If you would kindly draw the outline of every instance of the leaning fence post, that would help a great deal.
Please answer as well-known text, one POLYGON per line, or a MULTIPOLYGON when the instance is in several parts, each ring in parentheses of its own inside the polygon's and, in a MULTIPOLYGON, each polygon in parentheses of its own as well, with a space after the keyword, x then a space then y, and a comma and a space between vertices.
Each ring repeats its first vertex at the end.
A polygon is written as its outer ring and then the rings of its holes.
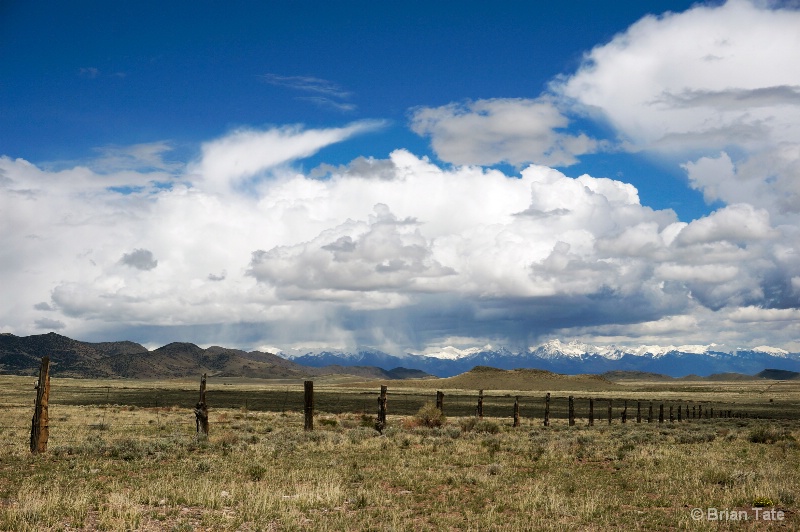
POLYGON ((479 390, 479 394, 477 407, 476 414, 479 419, 483 419, 483 390, 479 390))
POLYGON ((49 415, 48 417, 50 384, 49 371, 49 357, 46 356, 42 358, 39 375, 38 382, 36 386, 37 394, 31 428, 30 445, 30 450, 33 454, 46 453, 49 434, 49 415))
POLYGON ((309 431, 313 431, 313 413, 314 409, 313 388, 313 381, 304 381, 304 430, 309 431))
POLYGON ((444 393, 440 391, 437 391, 436 402, 436 408, 441 412, 443 411, 443 407, 444 393))
POLYGON ((386 418, 387 386, 382 385, 380 389, 380 395, 378 399, 379 408, 378 415, 376 423, 376 429, 381 434, 386 425, 386 418))
POLYGON ((589 426, 593 426, 594 424, 594 405, 593 398, 589 398, 589 418, 588 422, 589 426))
POLYGON ((550 421, 549 417, 550 411, 550 393, 548 392, 545 397, 545 403, 544 422, 544 426, 549 426, 550 421))
POLYGON ((574 407, 574 401, 573 396, 569 396, 568 399, 568 420, 569 426, 574 426, 575 422, 574 407))
POLYGON ((513 426, 515 427, 519 427, 520 425, 519 402, 519 396, 516 396, 515 399, 513 413, 513 426))
POLYGON ((206 380, 207 376, 204 372, 201 379, 199 399, 194 411, 196 418, 196 432, 201 433, 207 436, 209 432, 208 411, 206 399, 206 380))

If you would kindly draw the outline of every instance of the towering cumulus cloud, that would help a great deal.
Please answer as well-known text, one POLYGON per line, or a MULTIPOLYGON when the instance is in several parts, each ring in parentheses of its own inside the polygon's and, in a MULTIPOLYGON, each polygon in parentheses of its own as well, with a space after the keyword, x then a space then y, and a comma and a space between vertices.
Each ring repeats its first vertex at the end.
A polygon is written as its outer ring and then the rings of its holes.
POLYGON ((438 162, 400 147, 384 158, 357 157, 347 165, 319 164, 309 171, 292 164, 330 146, 379 129, 383 122, 356 122, 342 127, 242 129, 201 144, 197 160, 165 164, 170 142, 106 149, 95 159, 58 171, 10 157, 0 157, 0 267, 6 304, 0 311, 0 329, 21 334, 57 329, 77 337, 125 336, 159 342, 186 336, 197 342, 256 345, 351 347, 362 343, 398 352, 451 343, 466 345, 493 341, 521 346, 555 336, 598 343, 720 343, 798 348, 800 295, 800 68, 800 11, 738 1, 644 19, 588 53, 577 72, 554 81, 548 94, 522 99, 484 99, 411 109, 410 128, 430 140, 438 162), (700 190, 716 209, 695 220, 680 220, 675 212, 643 206, 636 187, 621 180, 559 170, 598 150, 640 152, 686 170, 687 184, 700 190), (614 133, 597 140, 569 127, 578 116, 604 122, 614 133), (499 171, 496 163, 510 163, 517 170, 499 171))
POLYGON ((580 70, 557 88, 562 95, 574 100, 582 110, 609 122, 620 134, 628 149, 653 151, 667 157, 683 158, 691 184, 702 191, 707 199, 730 203, 747 202, 770 210, 777 216, 800 213, 800 70, 792 66, 800 63, 800 11, 787 8, 765 8, 763 3, 734 0, 720 6, 698 6, 684 13, 645 17, 607 44, 592 49, 580 70))

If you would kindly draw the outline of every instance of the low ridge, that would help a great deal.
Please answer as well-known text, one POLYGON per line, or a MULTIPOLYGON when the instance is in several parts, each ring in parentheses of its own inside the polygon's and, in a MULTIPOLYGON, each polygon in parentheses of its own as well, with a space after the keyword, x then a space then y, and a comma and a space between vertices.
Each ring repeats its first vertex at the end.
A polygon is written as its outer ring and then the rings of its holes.
POLYGON ((611 390, 622 387, 598 375, 564 375, 544 370, 530 369, 518 369, 506 370, 483 366, 477 366, 471 370, 453 377, 430 380, 406 380, 403 384, 421 388, 487 390, 551 391, 577 390, 575 391, 611 390))

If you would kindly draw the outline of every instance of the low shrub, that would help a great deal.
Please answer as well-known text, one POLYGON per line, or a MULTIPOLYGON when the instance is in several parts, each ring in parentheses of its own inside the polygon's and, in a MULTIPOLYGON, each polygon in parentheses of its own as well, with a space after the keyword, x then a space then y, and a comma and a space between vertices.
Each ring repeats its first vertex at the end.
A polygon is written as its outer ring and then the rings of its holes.
POLYGON ((774 501, 768 497, 760 496, 753 499, 753 507, 759 508, 770 507, 775 505, 774 501))
POLYGON ((414 416, 413 421, 416 426, 422 426, 430 428, 440 427, 444 425, 446 421, 446 416, 444 416, 441 410, 437 408, 434 403, 429 402, 422 406, 414 416))
POLYGON ((259 464, 250 465, 247 469, 247 475, 252 481, 257 482, 262 480, 266 476, 267 470, 265 466, 259 464))
POLYGON ((784 440, 793 441, 794 438, 789 431, 781 431, 775 428, 761 426, 763 427, 758 427, 750 431, 748 439, 751 443, 773 444, 784 440))
POLYGON ((483 419, 480 419, 473 417, 464 418, 459 421, 459 424, 463 432, 470 432, 494 434, 500 433, 502 429, 500 425, 496 422, 483 419))

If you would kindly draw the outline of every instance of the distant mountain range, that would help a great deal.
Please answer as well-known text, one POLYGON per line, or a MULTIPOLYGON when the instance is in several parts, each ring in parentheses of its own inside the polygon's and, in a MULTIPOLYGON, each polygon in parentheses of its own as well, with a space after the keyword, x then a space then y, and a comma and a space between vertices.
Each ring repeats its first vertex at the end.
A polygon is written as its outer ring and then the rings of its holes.
POLYGON ((284 358, 307 366, 343 365, 357 365, 385 367, 401 366, 421 370, 440 377, 450 377, 467 371, 476 366, 489 366, 501 369, 532 368, 567 374, 598 374, 617 371, 630 371, 654 373, 675 377, 691 375, 706 376, 725 373, 755 374, 767 369, 800 371, 800 353, 790 353, 781 349, 764 346, 754 348, 725 351, 715 344, 705 345, 617 347, 600 347, 575 342, 567 343, 554 340, 523 351, 513 351, 504 347, 494 348, 488 345, 482 348, 459 349, 452 347, 422 354, 391 355, 375 349, 360 349, 352 351, 332 350, 296 350, 278 353, 284 358))
POLYGON ((330 374, 347 374, 379 379, 425 378, 431 376, 423 371, 398 367, 389 370, 375 367, 362 367, 355 364, 308 367, 273 354, 256 351, 248 352, 220 347, 201 348, 193 343, 172 343, 151 351, 139 344, 127 341, 94 343, 83 342, 53 333, 23 337, 0 333, 0 373, 31 375, 38 372, 42 357, 49 356, 51 361, 51 374, 55 376, 86 378, 156 378, 195 377, 203 373, 219 377, 288 378, 306 378, 330 374))
POLYGON ((460 349, 449 347, 421 354, 392 355, 376 349, 338 350, 292 350, 276 354, 215 347, 203 348, 191 343, 172 343, 150 351, 140 344, 128 341, 92 343, 75 340, 53 333, 23 337, 0 333, 0 373, 36 374, 43 356, 50 356, 52 375, 72 377, 108 378, 156 378, 193 377, 203 373, 223 377, 282 378, 307 378, 328 374, 348 374, 377 379, 399 379, 454 376, 466 372, 479 365, 502 369, 538 369, 567 375, 586 374, 603 374, 608 378, 653 374, 677 378, 691 376, 723 378, 725 374, 754 375, 760 378, 790 379, 793 372, 800 372, 800 354, 766 346, 726 351, 715 345, 643 346, 632 348, 595 346, 573 342, 565 343, 555 340, 521 351, 491 347, 460 349))

